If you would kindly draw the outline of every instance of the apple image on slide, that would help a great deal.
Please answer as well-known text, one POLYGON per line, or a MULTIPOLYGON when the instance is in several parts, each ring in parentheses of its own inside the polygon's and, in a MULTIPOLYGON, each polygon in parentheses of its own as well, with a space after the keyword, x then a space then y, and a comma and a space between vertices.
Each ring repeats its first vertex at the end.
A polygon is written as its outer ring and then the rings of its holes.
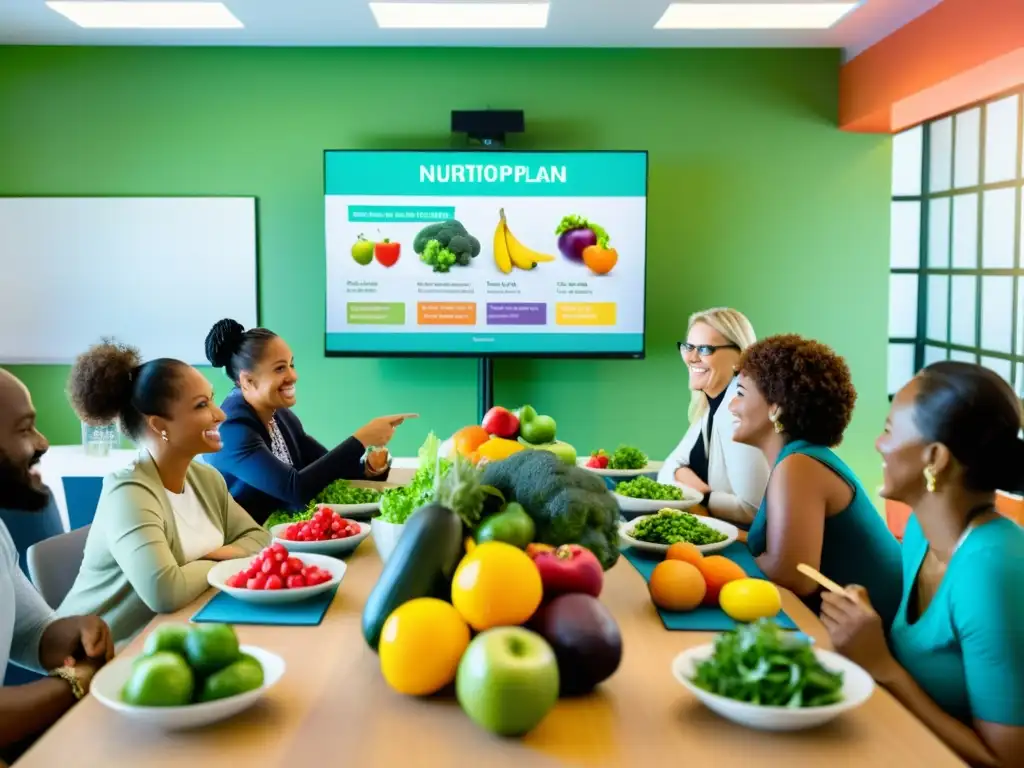
POLYGON ((378 262, 385 267, 391 267, 398 261, 400 253, 400 244, 384 237, 382 240, 375 243, 374 254, 378 262))
POLYGON ((373 259, 375 248, 375 244, 365 238, 363 234, 360 234, 351 249, 351 254, 354 261, 361 266, 367 266, 373 259))

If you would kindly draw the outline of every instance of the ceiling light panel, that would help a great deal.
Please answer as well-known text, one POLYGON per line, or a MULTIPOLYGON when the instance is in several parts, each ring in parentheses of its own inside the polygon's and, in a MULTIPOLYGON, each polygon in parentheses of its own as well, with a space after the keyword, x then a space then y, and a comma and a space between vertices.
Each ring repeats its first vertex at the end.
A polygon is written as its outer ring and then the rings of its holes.
POLYGON ((155 2, 110 0, 96 1, 76 0, 60 1, 54 0, 46 3, 48 7, 83 28, 106 29, 211 29, 242 28, 244 24, 221 2, 155 2))
POLYGON ((858 6, 860 2, 723 3, 700 3, 680 2, 671 4, 655 25, 655 29, 719 30, 753 29, 828 29, 858 6))

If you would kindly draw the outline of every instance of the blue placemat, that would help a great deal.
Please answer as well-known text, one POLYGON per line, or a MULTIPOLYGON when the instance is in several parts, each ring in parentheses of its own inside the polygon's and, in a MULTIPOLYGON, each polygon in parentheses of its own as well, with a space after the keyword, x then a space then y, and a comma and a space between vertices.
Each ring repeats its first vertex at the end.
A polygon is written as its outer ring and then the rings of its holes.
POLYGON ((251 603, 239 600, 224 592, 220 592, 209 601, 190 619, 195 623, 216 623, 260 625, 313 626, 320 624, 337 591, 337 587, 312 598, 298 602, 275 605, 264 605, 251 603))
MULTIPOLYGON (((666 629, 677 631, 727 631, 735 628, 739 623, 726 615, 719 607, 700 606, 689 612, 679 612, 657 609, 660 617, 666 629)), ((765 578, 745 545, 738 541, 718 553, 738 564, 750 578, 765 578)), ((620 552, 648 582, 654 568, 663 558, 658 556, 650 557, 630 547, 626 547, 620 552)), ((777 623, 784 629, 797 629, 796 625, 785 612, 780 612, 776 618, 777 623)))

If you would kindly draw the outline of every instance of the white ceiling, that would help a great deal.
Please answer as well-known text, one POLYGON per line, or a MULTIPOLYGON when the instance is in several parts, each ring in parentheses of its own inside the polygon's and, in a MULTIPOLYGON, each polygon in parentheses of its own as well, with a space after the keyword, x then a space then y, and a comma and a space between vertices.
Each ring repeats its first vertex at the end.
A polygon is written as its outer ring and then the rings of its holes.
POLYGON ((44 0, 0 0, 0 44, 51 45, 190 45, 293 46, 469 46, 538 47, 838 47, 851 58, 942 0, 867 0, 831 29, 812 31, 677 31, 652 29, 670 0, 552 0, 547 30, 463 30, 459 31, 379 30, 365 0, 223 0, 246 27, 240 30, 116 30, 82 29, 46 6, 44 0))

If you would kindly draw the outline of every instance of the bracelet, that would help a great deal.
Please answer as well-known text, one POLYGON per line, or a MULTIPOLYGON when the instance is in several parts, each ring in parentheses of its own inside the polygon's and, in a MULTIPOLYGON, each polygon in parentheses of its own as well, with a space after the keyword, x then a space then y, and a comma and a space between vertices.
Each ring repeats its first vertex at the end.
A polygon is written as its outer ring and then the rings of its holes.
POLYGON ((52 670, 48 674, 49 677, 58 678, 63 680, 69 684, 76 701, 81 700, 85 695, 85 691, 77 674, 73 667, 69 666, 63 666, 52 670))

